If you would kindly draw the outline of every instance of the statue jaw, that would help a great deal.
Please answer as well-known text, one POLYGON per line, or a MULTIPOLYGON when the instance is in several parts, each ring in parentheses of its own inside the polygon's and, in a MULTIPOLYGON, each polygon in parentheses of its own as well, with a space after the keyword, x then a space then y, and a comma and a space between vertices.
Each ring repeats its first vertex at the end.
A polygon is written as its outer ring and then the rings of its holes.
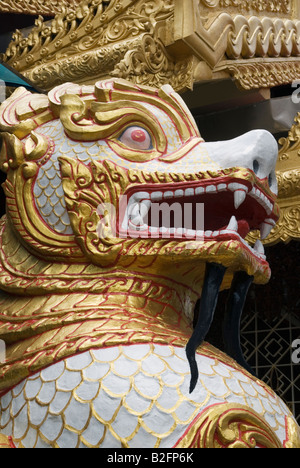
POLYGON ((117 263, 125 268, 147 268, 147 272, 156 273, 157 265, 161 272, 166 264, 166 277, 170 277, 169 262, 192 265, 201 262, 213 261, 227 266, 232 274, 237 268, 255 276, 255 282, 264 283, 268 281, 270 273, 260 240, 251 248, 245 238, 250 231, 260 230, 262 238, 272 228, 278 218, 278 209, 275 199, 266 182, 257 179, 253 171, 243 168, 235 168, 216 171, 198 172, 193 174, 149 172, 137 170, 127 170, 108 161, 95 161, 87 166, 73 159, 65 157, 60 159, 63 186, 68 214, 75 237, 82 250, 92 263, 107 267, 113 266, 117 263))

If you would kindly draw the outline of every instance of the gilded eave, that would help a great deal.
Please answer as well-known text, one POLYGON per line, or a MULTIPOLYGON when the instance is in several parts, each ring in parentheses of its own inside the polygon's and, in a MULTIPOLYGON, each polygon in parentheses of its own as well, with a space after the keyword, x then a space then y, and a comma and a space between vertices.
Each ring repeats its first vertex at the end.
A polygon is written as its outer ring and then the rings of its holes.
MULTIPOLYGON (((48 89, 65 81, 90 82, 113 75, 141 83, 154 85, 169 82, 178 91, 193 87, 194 83, 221 77, 232 77, 240 88, 250 89, 274 86, 289 83, 300 76, 300 29, 298 0, 184 0, 159 0, 155 1, 135 0, 85 0, 81 2, 65 0, 57 3, 58 12, 53 20, 46 22, 40 17, 28 37, 23 37, 21 31, 16 31, 3 59, 38 85, 48 89)), ((17 4, 27 5, 25 0, 17 4)))
POLYGON ((63 11, 63 9, 70 11, 75 9, 79 5, 80 0, 55 0, 50 2, 46 0, 0 0, 0 13, 12 13, 16 14, 39 15, 43 15, 51 17, 58 13, 63 11))

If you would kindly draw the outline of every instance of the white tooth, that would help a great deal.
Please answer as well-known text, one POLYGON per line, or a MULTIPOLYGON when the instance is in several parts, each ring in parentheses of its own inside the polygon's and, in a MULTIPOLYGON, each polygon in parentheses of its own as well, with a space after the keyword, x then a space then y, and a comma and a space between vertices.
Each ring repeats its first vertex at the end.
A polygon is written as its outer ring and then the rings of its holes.
POLYGON ((241 190, 243 190, 247 192, 248 191, 248 187, 246 185, 235 182, 233 183, 229 183, 228 185, 228 189, 232 191, 241 190))
POLYGON ((246 197, 246 191, 239 189, 234 192, 234 203, 235 209, 238 209, 239 207, 244 201, 246 197))
POLYGON ((185 191, 185 196, 193 196, 194 194, 194 189, 192 188, 187 188, 185 191))
POLYGON ((238 231, 238 224, 235 216, 232 216, 226 229, 229 230, 238 231))
POLYGON ((137 231, 144 231, 148 229, 148 225, 147 224, 143 224, 143 222, 141 218, 136 217, 134 220, 130 220, 129 223, 129 227, 137 231))
POLYGON ((204 235, 204 231, 200 230, 197 230, 196 232, 196 236, 199 240, 199 238, 203 240, 204 235))
POLYGON ((183 190, 179 189, 177 190, 176 190, 174 194, 176 198, 177 197, 182 197, 184 193, 183 190))
POLYGON ((217 187, 218 191, 223 191, 227 189, 227 185, 222 183, 223 184, 219 184, 217 187))
POLYGON ((139 202, 141 200, 146 199, 150 199, 150 197, 149 193, 145 192, 135 192, 137 193, 133 194, 128 203, 129 205, 132 202, 139 202))
POLYGON ((196 231, 191 229, 187 229, 186 232, 186 236, 190 238, 194 238, 195 237, 196 231))
POLYGON ((139 226, 139 227, 143 225, 143 220, 139 214, 131 218, 130 219, 131 224, 135 226, 135 227, 139 226))
POLYGON ((139 203, 133 203, 135 204, 131 204, 128 208, 128 214, 130 219, 134 218, 138 216, 140 216, 139 203))
POLYGON ((265 251, 264 253, 264 247, 260 240, 258 239, 255 243, 255 244, 253 248, 254 250, 260 254, 264 255, 265 251))
POLYGON ((206 187, 206 193, 209 193, 216 192, 216 187, 214 185, 210 185, 206 187))
POLYGON ((197 187, 195 190, 195 194, 198 195, 204 193, 205 190, 204 187, 197 187))
POLYGON ((162 192, 152 192, 151 195, 151 200, 161 200, 163 195, 162 192))
POLYGON ((139 209, 140 207, 140 213, 142 217, 146 216, 146 215, 148 212, 151 205, 151 204, 150 200, 143 200, 140 204, 139 209))
POLYGON ((204 233, 206 237, 210 237, 212 235, 212 231, 208 231, 210 230, 206 231, 204 232, 206 233, 204 233))
POLYGON ((164 192, 164 198, 166 199, 173 198, 174 195, 172 191, 166 191, 168 192, 164 192))
POLYGON ((159 230, 159 232, 165 235, 168 234, 169 234, 169 229, 163 226, 164 227, 160 227, 159 230))
POLYGON ((262 240, 266 238, 270 233, 275 224, 275 221, 271 219, 266 219, 260 226, 260 235, 262 240))
POLYGON ((176 230, 176 234, 180 236, 182 236, 184 234, 185 230, 184 228, 177 228, 176 230))

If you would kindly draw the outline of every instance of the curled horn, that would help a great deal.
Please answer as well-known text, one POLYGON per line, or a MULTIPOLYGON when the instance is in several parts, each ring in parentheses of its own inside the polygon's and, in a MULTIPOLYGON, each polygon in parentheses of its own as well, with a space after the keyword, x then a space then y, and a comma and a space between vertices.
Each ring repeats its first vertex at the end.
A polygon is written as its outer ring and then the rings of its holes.
POLYGON ((10 168, 14 169, 20 166, 24 161, 24 152, 22 143, 19 138, 12 134, 3 131, 0 135, 1 142, 0 157, 0 168, 3 172, 7 173, 10 168))

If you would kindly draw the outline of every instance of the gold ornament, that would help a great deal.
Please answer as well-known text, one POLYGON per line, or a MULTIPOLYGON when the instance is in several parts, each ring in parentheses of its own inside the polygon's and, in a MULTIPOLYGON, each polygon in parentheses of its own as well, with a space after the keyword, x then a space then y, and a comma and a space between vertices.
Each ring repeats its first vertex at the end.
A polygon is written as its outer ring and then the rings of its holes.
MULTIPOLYGON (((158 86, 169 83, 178 91, 190 90, 196 82, 221 77, 234 78, 238 86, 244 89, 267 88, 288 83, 299 77, 299 21, 297 8, 292 1, 275 1, 187 0, 183 2, 176 0, 161 0, 157 2, 145 2, 141 0, 130 0, 123 2, 112 0, 108 3, 101 0, 86 0, 82 2, 59 2, 49 14, 57 13, 50 24, 39 17, 34 27, 26 38, 20 31, 15 32, 6 52, 2 59, 23 74, 41 88, 48 90, 57 85, 69 81, 88 84, 111 76, 130 80, 138 84, 158 86)), ((8 9, 17 11, 28 8, 26 0, 17 5, 8 1, 8 9)), ((38 12, 45 10, 46 6, 36 0, 31 7, 38 12)))
MULTIPOLYGON (((149 347, 149 353, 155 353, 155 347, 163 346, 174 354, 183 352, 192 332, 193 311, 202 291, 207 261, 227 268, 220 287, 228 288, 236 271, 242 270, 257 283, 266 283, 270 275, 269 265, 261 253, 250 248, 235 230, 204 231, 202 238, 188 237, 187 232, 166 237, 145 235, 139 224, 134 236, 128 227, 134 218, 129 209, 136 208, 130 200, 137 196, 147 197, 146 190, 154 197, 161 194, 180 193, 206 189, 209 197, 225 188, 233 206, 234 195, 229 187, 243 187, 263 201, 247 200, 275 222, 279 215, 275 197, 266 179, 259 180, 252 169, 245 167, 222 167, 210 156, 188 109, 169 85, 158 90, 117 79, 109 79, 92 86, 67 83, 50 91, 48 96, 36 96, 21 88, 2 104, 0 111, 0 126, 2 137, 0 164, 7 177, 4 186, 8 213, 1 219, 0 268, 0 339, 6 342, 6 358, 0 365, 0 392, 18 398, 13 389, 25 379, 42 378, 44 369, 55 364, 68 367, 68 360, 75 356, 95 357, 96 351, 116 349, 126 358, 126 349, 138 344, 149 347)), ((227 398, 231 379, 235 381, 234 375, 247 382, 241 395, 248 391, 262 392, 264 399, 272 398, 280 406, 271 390, 245 370, 231 358, 204 342, 197 353, 212 361, 214 369, 211 375, 222 380, 223 400, 227 398)), ((236 407, 231 415, 242 414, 237 423, 225 418, 220 429, 226 445, 234 444, 236 435, 226 438, 230 425, 235 435, 246 421, 250 426, 241 440, 252 445, 250 434, 258 433, 257 443, 265 444, 268 431, 271 445, 277 444, 273 431, 264 422, 261 415, 236 407)), ((193 407, 193 414, 185 424, 175 415, 172 427, 155 436, 158 446, 178 425, 191 424, 198 413, 205 409, 208 399, 197 403, 189 396, 182 396, 177 388, 178 404, 184 403, 193 407)), ((143 414, 134 414, 139 419, 136 428, 128 437, 122 437, 114 428, 113 423, 104 423, 100 416, 98 421, 126 448, 141 427, 146 428, 143 414)), ((14 445, 26 446, 26 436, 14 436, 14 445)), ((297 438, 290 422, 289 444, 295 444, 297 438)), ((60 433, 55 439, 42 439, 53 446, 59 446, 60 433)), ((41 433, 44 429, 27 420, 30 429, 41 433)), ((78 440, 84 441, 83 430, 75 428, 78 440)), ((189 372, 181 372, 174 368, 182 381, 189 372)), ((210 379, 204 376, 203 381, 208 388, 210 379)), ((215 389, 210 388, 209 393, 216 398, 215 389)), ((25 404, 31 404, 25 390, 25 404)), ((190 435, 186 434, 187 443, 193 443, 190 435)), ((161 409, 160 392, 156 404, 161 409)), ((111 366, 112 375, 116 370, 114 362, 111 366)), ((161 366, 167 366, 161 356, 161 366)), ((164 387, 161 379, 160 384, 162 394, 164 387)))
POLYGON ((231 403, 223 404, 216 404, 207 408, 197 416, 184 435, 176 447, 177 448, 189 447, 190 448, 253 448, 257 446, 264 448, 283 448, 282 445, 271 428, 254 410, 242 405, 231 403))

